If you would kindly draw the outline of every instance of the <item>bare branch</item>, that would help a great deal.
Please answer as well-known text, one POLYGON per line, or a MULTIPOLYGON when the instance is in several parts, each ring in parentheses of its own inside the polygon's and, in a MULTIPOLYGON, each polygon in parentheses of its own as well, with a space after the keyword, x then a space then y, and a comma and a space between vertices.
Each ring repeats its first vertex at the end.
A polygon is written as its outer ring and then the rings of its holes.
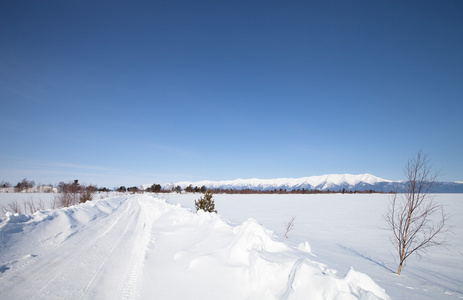
POLYGON ((15 200, 9 203, 7 208, 6 210, 12 213, 22 213, 21 210, 20 206, 17 201, 18 200, 15 200))
POLYGON ((286 225, 286 230, 284 236, 286 238, 288 238, 288 233, 293 229, 295 222, 296 216, 292 216, 294 217, 291 217, 288 221, 286 225))
POLYGON ((449 229, 445 224, 448 218, 443 209, 442 205, 435 203, 433 197, 429 193, 437 177, 437 173, 431 174, 431 165, 428 156, 419 151, 414 159, 409 160, 403 171, 407 179, 406 184, 406 191, 398 201, 397 192, 391 200, 389 209, 385 218, 388 225, 391 231, 391 242, 397 248, 399 257, 398 274, 400 275, 402 267, 409 256, 415 254, 420 257, 427 252, 428 248, 445 244, 445 239, 438 238, 449 229))

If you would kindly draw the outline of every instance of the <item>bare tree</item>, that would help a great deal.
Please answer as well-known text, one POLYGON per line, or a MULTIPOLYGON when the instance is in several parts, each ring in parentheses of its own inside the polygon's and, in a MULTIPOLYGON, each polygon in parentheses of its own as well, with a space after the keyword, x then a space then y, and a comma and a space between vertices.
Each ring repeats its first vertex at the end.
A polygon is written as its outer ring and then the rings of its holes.
POLYGON ((290 218, 286 224, 286 230, 284 236, 286 238, 288 238, 288 233, 293 229, 295 222, 296 216, 294 216, 290 218))
POLYGON ((24 178, 22 181, 18 182, 16 186, 15 187, 15 191, 18 192, 26 191, 27 192, 31 190, 35 185, 35 182, 31 180, 27 180, 27 178, 24 178))
POLYGON ((74 182, 65 183, 61 181, 58 185, 58 189, 59 193, 56 195, 54 195, 53 208, 67 207, 78 204, 79 200, 79 192, 81 187, 77 180, 74 180, 74 182))
POLYGON ((0 188, 6 188, 11 187, 11 184, 10 183, 5 181, 1 181, 0 184, 0 188))
POLYGON ((406 260, 410 255, 415 254, 419 257, 425 254, 429 247, 441 245, 445 245, 445 237, 441 236, 449 230, 446 226, 447 216, 444 212, 442 205, 435 202, 433 198, 430 194, 430 190, 436 179, 438 173, 431 173, 431 166, 427 154, 422 154, 420 150, 414 158, 410 160, 404 169, 404 173, 406 177, 405 192, 399 196, 396 192, 392 198, 388 212, 385 218, 391 230, 391 241, 396 248, 398 256, 398 269, 397 274, 400 275, 403 266, 406 260))
POLYGON ((44 210, 44 206, 45 207, 43 202, 39 197, 39 200, 35 202, 32 196, 30 196, 28 201, 24 200, 23 201, 24 208, 25 214, 27 213, 27 209, 29 209, 30 214, 34 214, 36 212, 40 210, 44 210))

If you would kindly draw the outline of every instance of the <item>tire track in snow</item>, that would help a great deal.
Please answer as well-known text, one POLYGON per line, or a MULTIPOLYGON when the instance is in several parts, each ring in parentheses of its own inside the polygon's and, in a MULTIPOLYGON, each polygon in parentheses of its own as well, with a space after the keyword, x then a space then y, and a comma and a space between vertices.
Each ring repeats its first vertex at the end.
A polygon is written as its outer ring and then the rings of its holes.
POLYGON ((82 230, 78 234, 72 235, 56 247, 39 255, 25 262, 16 272, 10 273, 6 281, 2 283, 2 290, 6 291, 5 296, 9 294, 14 298, 47 298, 52 297, 69 298, 83 297, 97 277, 109 257, 116 249, 130 222, 137 219, 137 215, 132 215, 136 212, 140 213, 140 207, 133 209, 132 204, 136 200, 129 198, 107 217, 101 228, 92 224, 82 230), (49 295, 49 286, 52 290, 57 291, 56 286, 62 287, 58 295, 49 295), (89 273, 93 275, 83 289, 78 287, 89 277, 89 273), (98 266, 96 273, 91 272, 98 266), (45 276, 43 270, 49 270, 45 276), (27 285, 28 289, 20 288, 27 285), (119 242, 114 242, 116 236, 119 242))
POLYGON ((134 255, 132 267, 127 279, 124 284, 121 295, 120 299, 127 300, 135 299, 137 294, 137 285, 139 276, 143 268, 146 254, 151 237, 151 231, 153 222, 161 215, 159 211, 154 208, 152 204, 145 202, 139 202, 142 208, 143 216, 143 224, 142 235, 139 242, 134 255))
MULTIPOLYGON (((48 287, 54 283, 61 281, 65 278, 74 276, 69 276, 70 271, 76 273, 75 270, 81 268, 83 261, 90 261, 96 258, 98 262, 102 259, 94 254, 99 252, 105 252, 104 248, 98 247, 105 242, 110 233, 119 231, 116 228, 124 221, 126 221, 124 228, 126 229, 129 220, 123 220, 132 208, 132 204, 130 198, 119 207, 126 206, 122 211, 118 210, 115 210, 121 213, 115 216, 111 214, 116 219, 101 229, 105 230, 101 233, 96 232, 84 237, 84 239, 78 243, 79 248, 70 249, 67 254, 59 257, 57 263, 60 267, 53 277, 48 280, 36 294, 42 294, 48 287)), ((116 242, 110 249, 109 253, 103 257, 103 261, 90 281, 85 287, 78 298, 82 298, 82 297, 96 277, 101 268, 118 243, 123 234, 121 234, 116 242)), ((74 237, 77 238, 86 233, 86 231, 91 231, 97 223, 89 228, 82 229, 76 234, 72 234, 59 244, 61 246, 66 247, 68 241, 71 241, 74 237)), ((91 268, 92 264, 87 267, 91 268)), ((59 250, 58 246, 55 250, 59 250)))
MULTIPOLYGON (((129 228, 129 226, 125 226, 124 230, 120 236, 119 236, 102 262, 91 279, 88 283, 83 290, 81 296, 78 298, 81 299, 95 280, 100 273, 103 267, 106 263, 109 257, 113 254, 114 250, 118 247, 122 238, 126 235, 129 228)), ((116 223, 114 223, 108 230, 108 232, 114 227, 116 223)))
MULTIPOLYGON (((29 254, 17 259, 15 259, 3 265, 7 271, 5 275, 5 273, 0 276, 0 280, 7 280, 14 276, 17 276, 17 272, 21 271, 30 265, 34 266, 34 263, 39 262, 44 257, 46 257, 60 248, 62 244, 69 240, 74 236, 79 233, 88 231, 89 227, 84 227, 78 229, 67 236, 64 240, 59 242, 56 246, 42 252, 36 252, 39 254, 29 254)), ((121 214, 104 233, 97 237, 91 236, 90 235, 85 237, 79 241, 79 244, 95 243, 98 239, 107 234, 111 229, 119 220, 123 215, 121 214)), ((102 222, 107 221, 107 217, 113 216, 112 214, 120 209, 123 204, 124 206, 125 201, 115 208, 109 213, 99 218, 94 222, 92 222, 90 227, 97 228, 102 222)), ((51 236, 41 241, 42 242, 55 238, 64 233, 62 231, 52 236, 51 236)), ((61 216, 55 215, 52 219, 59 217, 69 217, 64 214, 61 216)))

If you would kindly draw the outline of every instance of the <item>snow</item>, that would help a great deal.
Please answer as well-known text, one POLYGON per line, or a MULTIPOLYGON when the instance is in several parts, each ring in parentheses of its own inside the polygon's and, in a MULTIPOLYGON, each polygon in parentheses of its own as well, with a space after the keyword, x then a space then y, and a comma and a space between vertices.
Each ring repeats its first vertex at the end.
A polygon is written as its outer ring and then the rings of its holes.
MULTIPOLYGON (((411 259, 400 277, 391 272, 395 269, 388 240, 388 232, 381 228, 384 224, 381 217, 387 207, 388 195, 214 195, 218 213, 193 212, 194 202, 201 194, 117 195, 106 194, 93 201, 68 208, 41 211, 28 215, 7 213, 0 223, 0 288, 3 299, 117 299, 390 299, 463 299, 463 255, 463 223, 460 217, 463 212, 463 194, 436 195, 436 199, 442 202, 453 215, 454 236, 451 247, 431 249, 429 258, 419 261, 411 259), (284 238, 285 223, 291 216, 296 216, 294 229, 284 238)), ((47 194, 35 194, 30 196, 45 199, 47 194)), ((5 194, 0 194, 0 205, 4 203, 5 194)))
MULTIPOLYGON (((288 234, 289 239, 282 239, 285 243, 301 250, 306 249, 314 255, 313 260, 327 265, 339 275, 347 274, 352 266, 357 271, 368 275, 385 290, 392 299, 441 299, 445 293, 445 299, 463 299, 463 217, 463 194, 433 194, 434 199, 443 204, 445 209, 450 215, 450 224, 453 232, 448 238, 450 246, 429 249, 429 255, 421 260, 411 256, 400 277, 395 274, 394 250, 389 241, 389 231, 385 229, 386 224, 382 216, 387 210, 391 194, 371 194, 265 195, 226 195, 215 194, 215 208, 231 222, 239 224, 250 218, 254 218, 266 228, 272 230, 278 238, 285 234, 285 225, 289 218, 296 216, 294 229, 288 234)), ((185 207, 194 209, 194 200, 199 198, 199 194, 169 194, 168 203, 179 203, 185 207)))

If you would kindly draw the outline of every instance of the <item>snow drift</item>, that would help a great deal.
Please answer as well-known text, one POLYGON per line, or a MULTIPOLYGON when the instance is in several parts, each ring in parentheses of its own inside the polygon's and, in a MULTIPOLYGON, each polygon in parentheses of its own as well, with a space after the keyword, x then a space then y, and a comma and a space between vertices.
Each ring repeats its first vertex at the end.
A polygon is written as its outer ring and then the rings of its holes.
POLYGON ((235 227, 219 215, 201 212, 195 213, 178 205, 174 206, 163 200, 144 195, 133 195, 99 200, 69 208, 39 212, 33 215, 8 214, 0 223, 0 288, 5 299, 44 298, 155 299, 390 299, 383 290, 369 277, 352 269, 344 276, 339 276, 336 271, 316 261, 307 242, 296 248, 289 246, 255 220, 250 219, 235 227))

